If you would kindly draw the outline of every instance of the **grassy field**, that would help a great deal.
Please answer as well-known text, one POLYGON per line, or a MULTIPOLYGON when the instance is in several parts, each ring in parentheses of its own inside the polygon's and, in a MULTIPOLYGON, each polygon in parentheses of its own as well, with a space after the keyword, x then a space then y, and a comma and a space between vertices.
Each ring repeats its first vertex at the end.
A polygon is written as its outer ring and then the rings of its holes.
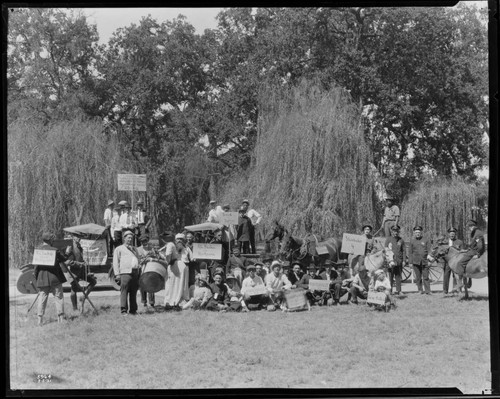
MULTIPOLYGON (((71 315, 66 323, 57 325, 53 300, 49 299, 46 325, 37 328, 35 312, 26 315, 32 296, 24 302, 10 304, 10 372, 12 389, 108 389, 233 388, 347 388, 392 387, 458 387, 463 393, 479 393, 490 386, 490 371, 488 301, 485 297, 475 296, 469 301, 458 301, 456 297, 444 298, 440 295, 426 296, 412 294, 398 301, 398 309, 387 313, 375 311, 364 305, 348 305, 332 307, 315 307, 309 312, 288 313, 260 311, 244 314, 195 311, 142 313, 136 316, 120 316, 117 297, 92 297, 101 314, 71 315), (37 383, 37 374, 51 374, 52 382, 37 383)), ((70 304, 66 294, 66 305, 70 304)))

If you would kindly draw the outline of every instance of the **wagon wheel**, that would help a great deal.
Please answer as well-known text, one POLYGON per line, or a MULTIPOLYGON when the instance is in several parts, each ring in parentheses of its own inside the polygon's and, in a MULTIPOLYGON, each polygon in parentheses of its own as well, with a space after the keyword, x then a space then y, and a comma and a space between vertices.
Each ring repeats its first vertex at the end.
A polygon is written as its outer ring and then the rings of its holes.
POLYGON ((410 279, 412 271, 411 266, 407 263, 406 263, 402 270, 402 278, 401 276, 402 282, 405 282, 410 279))
POLYGON ((118 291, 120 290, 120 286, 115 282, 115 275, 113 269, 113 267, 111 267, 108 273, 109 279, 110 284, 113 288, 114 289, 118 291))
POLYGON ((440 281, 443 271, 443 267, 440 263, 436 262, 434 262, 429 265, 429 279, 431 283, 434 282, 440 281))

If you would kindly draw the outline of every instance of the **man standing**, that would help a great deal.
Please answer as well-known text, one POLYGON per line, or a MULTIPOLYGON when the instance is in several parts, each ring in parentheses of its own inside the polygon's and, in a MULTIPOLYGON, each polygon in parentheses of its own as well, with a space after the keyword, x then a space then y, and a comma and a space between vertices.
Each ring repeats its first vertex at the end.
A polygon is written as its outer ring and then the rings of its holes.
POLYGON ((108 254, 111 254, 113 249, 112 246, 113 233, 111 230, 111 226, 113 215, 114 201, 110 200, 108 200, 107 207, 104 213, 104 224, 106 228, 106 233, 107 237, 108 249, 107 247, 108 254))
MULTIPOLYGON (((474 220, 470 220, 467 224, 470 233, 469 238, 469 250, 462 257, 457 266, 462 268, 465 272, 467 264, 471 259, 476 258, 482 255, 485 251, 484 233, 479 229, 477 227, 477 222, 474 220)), ((467 284, 468 288, 470 288, 472 281, 470 278, 467 284)))
POLYGON ((249 253, 250 251, 251 242, 252 238, 252 234, 254 234, 254 228, 250 219, 245 213, 245 208, 241 207, 239 211, 239 220, 237 234, 237 238, 239 251, 245 254, 249 253))
POLYGON ((120 221, 121 211, 122 207, 120 202, 114 209, 111 224, 111 228, 110 228, 113 240, 113 248, 110 248, 110 251, 114 250, 118 246, 122 245, 122 231, 120 223, 120 221))
POLYGON ((62 322, 65 316, 64 309, 63 287, 62 284, 67 281, 61 268, 61 264, 64 265, 65 258, 59 251, 52 247, 56 235, 49 233, 44 233, 42 236, 43 244, 37 249, 48 250, 55 250, 56 252, 55 261, 53 266, 35 265, 34 270, 34 276, 39 293, 37 308, 38 324, 40 327, 43 323, 43 318, 45 311, 49 294, 52 293, 55 299, 56 310, 58 318, 58 322, 62 322))
POLYGON ((386 196, 385 200, 386 202, 386 206, 384 210, 384 215, 381 228, 383 231, 385 237, 391 237, 391 228, 394 226, 398 226, 400 215, 400 210, 398 206, 394 204, 394 198, 390 196, 386 196))
POLYGON ((395 295, 399 295, 401 291, 402 270, 404 266, 405 260, 405 244, 403 240, 399 235, 400 230, 399 226, 391 226, 391 236, 386 239, 384 246, 391 249, 394 254, 394 263, 389 264, 389 278, 391 285, 391 290, 393 289, 395 281, 396 288, 395 295))
POLYGON ((135 213, 135 217, 137 225, 136 229, 136 236, 138 241, 140 241, 141 236, 145 235, 149 235, 149 227, 151 223, 151 219, 144 209, 144 203, 141 199, 137 203, 137 209, 135 213))
POLYGON ((280 272, 281 268, 281 265, 279 261, 273 261, 272 266, 271 264, 272 272, 266 276, 266 288, 268 289, 270 298, 274 305, 273 307, 269 308, 269 310, 275 310, 275 306, 279 306, 282 310, 286 310, 284 291, 291 289, 291 284, 286 275, 280 272))
POLYGON ((137 300, 136 300, 138 288, 139 262, 137 251, 132 245, 133 237, 134 235, 129 229, 123 233, 124 244, 115 249, 113 257, 113 269, 115 277, 120 286, 120 302, 121 314, 124 315, 130 314, 135 315, 137 311, 137 300))
POLYGON ((72 245, 68 246, 65 253, 66 258, 65 265, 69 269, 76 279, 76 282, 71 284, 71 288, 70 297, 74 311, 78 311, 77 300, 77 293, 79 289, 77 282, 82 280, 88 283, 84 297, 90 293, 97 283, 97 281, 93 274, 89 272, 88 265, 85 263, 83 255, 83 249, 80 244, 81 236, 75 233, 71 234, 73 240, 72 245))
MULTIPOLYGON (((189 287, 191 287, 195 282, 195 276, 200 273, 200 271, 199 262, 195 260, 197 259, 192 258, 188 264, 189 273, 188 282, 189 287)), ((193 245, 195 241, 195 238, 193 233, 189 231, 187 231, 185 235, 186 239, 186 248, 190 250, 191 254, 193 253, 193 245)))
MULTIPOLYGON (((455 286, 456 280, 455 276, 445 259, 444 262, 443 286, 443 294, 447 296, 449 289, 450 276, 453 278, 453 286, 455 286)), ((448 246, 453 247, 457 249, 463 249, 464 245, 463 241, 462 241, 456 237, 457 229, 452 227, 447 230, 448 234, 448 246)))
POLYGON ((121 226, 122 232, 122 236, 127 231, 133 232, 136 226, 136 221, 134 217, 130 212, 131 208, 131 206, 125 200, 122 206, 122 213, 119 220, 121 226))
POLYGON ((256 253, 255 236, 255 232, 258 228, 260 221, 261 223, 262 216, 258 212, 253 209, 249 209, 249 201, 246 199, 242 201, 242 206, 244 210, 246 215, 251 221, 249 234, 250 242, 251 253, 254 254, 256 253))
POLYGON ((422 290, 422 282, 426 294, 429 295, 431 294, 430 286, 428 256, 431 248, 428 240, 423 238, 422 231, 423 230, 421 226, 417 226, 413 228, 414 236, 410 241, 408 257, 409 263, 413 265, 413 268, 418 290, 421 294, 425 293, 422 290))

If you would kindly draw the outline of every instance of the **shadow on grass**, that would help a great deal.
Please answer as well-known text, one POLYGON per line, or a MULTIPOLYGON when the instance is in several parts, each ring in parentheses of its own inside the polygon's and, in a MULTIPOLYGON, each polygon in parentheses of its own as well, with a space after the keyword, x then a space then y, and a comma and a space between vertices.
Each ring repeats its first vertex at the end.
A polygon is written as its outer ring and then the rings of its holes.
POLYGON ((460 302, 464 302, 462 301, 469 302, 467 301, 477 302, 488 301, 489 299, 490 298, 486 295, 479 295, 469 296, 469 298, 467 300, 463 294, 458 300, 460 302))

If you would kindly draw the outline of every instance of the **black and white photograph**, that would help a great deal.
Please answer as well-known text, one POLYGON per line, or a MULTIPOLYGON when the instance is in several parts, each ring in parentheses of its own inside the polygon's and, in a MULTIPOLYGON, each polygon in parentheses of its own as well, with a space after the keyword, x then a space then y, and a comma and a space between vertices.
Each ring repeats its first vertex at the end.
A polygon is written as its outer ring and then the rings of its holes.
POLYGON ((96 391, 224 393, 279 389, 296 396, 319 391, 367 396, 383 388, 399 395, 500 395, 498 345, 496 271, 488 269, 488 236, 497 230, 490 180, 498 183, 496 154, 490 151, 490 129, 498 147, 497 125, 492 126, 490 99, 499 100, 492 88, 492 23, 498 5, 493 1, 462 1, 414 6, 338 5, 307 7, 185 7, 97 6, 86 8, 31 4, 2 5, 4 29, 4 99, 5 180, 7 315, 7 396, 70 390, 96 391))

